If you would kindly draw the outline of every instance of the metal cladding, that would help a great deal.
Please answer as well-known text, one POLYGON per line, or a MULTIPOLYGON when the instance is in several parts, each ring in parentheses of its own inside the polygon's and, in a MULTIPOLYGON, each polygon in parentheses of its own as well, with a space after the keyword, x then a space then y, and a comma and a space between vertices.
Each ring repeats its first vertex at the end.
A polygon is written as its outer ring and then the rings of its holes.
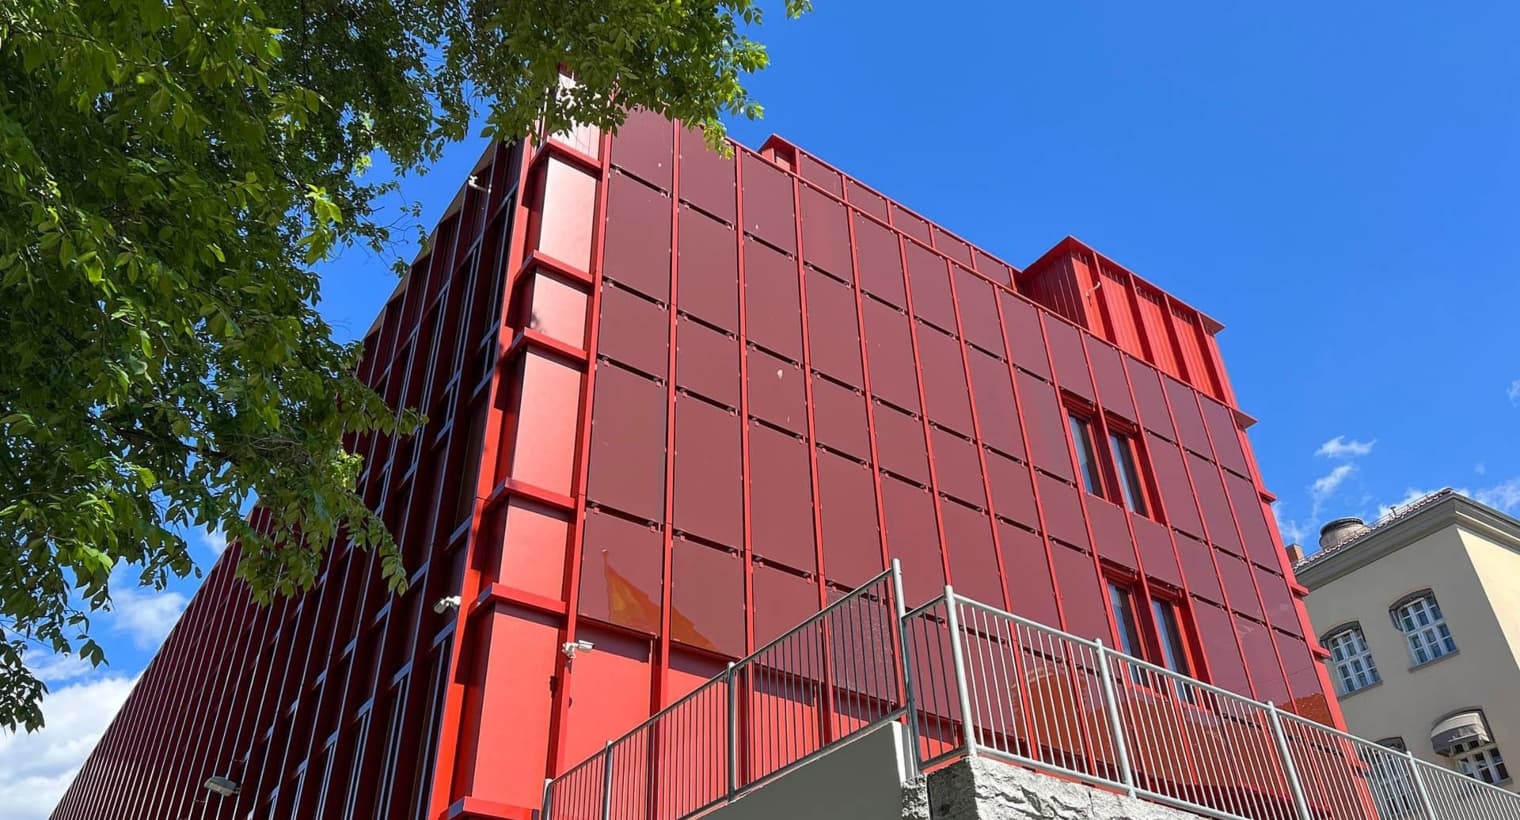
POLYGON ((57 809, 55 818, 523 817, 539 805, 546 775, 557 773, 900 558, 911 606, 953 584, 960 593, 1084 636, 1117 639, 1105 578, 1177 607, 1194 672, 1221 686, 1341 725, 1262 485, 1213 337, 1217 324, 1071 238, 1019 272, 782 140, 720 157, 694 132, 650 114, 635 114, 615 138, 585 128, 533 147, 493 146, 364 341, 361 375, 393 404, 422 408, 429 422, 414 438, 358 437, 350 444, 367 459, 360 490, 399 537, 413 583, 403 595, 386 594, 373 555, 335 544, 317 588, 303 597, 257 608, 235 576, 236 545, 221 558, 57 809), (1084 466, 1068 432, 1072 413, 1133 442, 1145 515, 1084 490, 1084 466), (214 775, 240 787, 224 798, 201 788, 214 775))

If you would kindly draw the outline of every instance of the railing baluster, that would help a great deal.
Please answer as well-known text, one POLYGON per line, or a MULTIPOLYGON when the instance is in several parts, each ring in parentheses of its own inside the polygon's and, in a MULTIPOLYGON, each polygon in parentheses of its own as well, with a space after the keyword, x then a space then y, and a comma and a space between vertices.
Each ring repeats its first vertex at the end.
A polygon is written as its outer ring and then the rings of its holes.
POLYGON ((977 753, 975 722, 971 709, 970 691, 967 685, 966 674, 958 611, 959 603, 952 586, 947 585, 944 590, 950 637, 955 684, 962 716, 962 733, 968 757, 975 757, 977 753))
POLYGON ((1426 815, 1432 820, 1441 820, 1436 814, 1435 809, 1425 785, 1424 780, 1420 772, 1420 765, 1411 752, 1406 749, 1404 755, 1411 771, 1416 790, 1426 815))
POLYGON ((1277 708, 1269 700, 1266 705, 1270 725, 1289 785, 1298 817, 1302 820, 1312 820, 1303 788, 1282 724, 1277 708))
POLYGON ((602 791, 601 814, 602 820, 611 820, 611 805, 613 778, 613 741, 609 740, 606 744, 604 751, 604 758, 603 765, 604 779, 602 791))
POLYGON ((1099 668, 1105 706, 1113 739, 1113 750, 1119 767, 1120 779, 1126 789, 1126 793, 1133 798, 1135 794, 1135 785, 1131 768, 1123 726, 1120 718, 1107 649, 1100 639, 1096 645, 1096 655, 1099 668))

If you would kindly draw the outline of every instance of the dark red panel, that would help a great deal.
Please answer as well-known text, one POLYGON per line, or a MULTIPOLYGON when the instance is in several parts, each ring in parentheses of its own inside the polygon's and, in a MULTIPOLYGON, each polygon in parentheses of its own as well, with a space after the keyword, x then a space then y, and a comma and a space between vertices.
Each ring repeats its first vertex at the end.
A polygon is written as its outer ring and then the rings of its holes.
POLYGON ((1223 602, 1222 589, 1219 576, 1211 556, 1213 551, 1203 542, 1179 533, 1176 537, 1176 548, 1181 560, 1183 573, 1192 593, 1219 603, 1223 602))
POLYGON ((966 348, 965 353, 970 372, 982 442, 1003 452, 1021 458, 1025 457, 1018 417, 1018 408, 1015 402, 1009 369, 1005 363, 974 348, 966 348))
POLYGON ((739 349, 737 339, 717 332, 685 317, 679 317, 676 337, 677 351, 676 380, 678 385, 732 408, 739 406, 739 349))
POLYGON ((821 451, 817 453, 820 494, 822 537, 826 575, 830 580, 848 587, 858 586, 883 569, 876 514, 874 486, 869 469, 831 453, 821 451))
POLYGON ((1051 578, 1051 570, 1045 554, 1043 541, 1038 535, 1003 522, 998 522, 999 541, 1002 551, 1006 583, 1012 612, 1047 625, 1060 626, 1060 619, 1051 578))
POLYGON ((604 275, 662 302, 668 301, 670 292, 671 206, 667 196, 627 176, 613 174, 609 182, 603 269, 604 275))
POLYGON ((870 219, 858 214, 854 216, 855 226, 856 260, 859 273, 859 284, 862 289, 900 308, 906 305, 903 279, 901 251, 897 234, 889 229, 870 219))
POLYGON ((800 194, 803 243, 803 258, 805 262, 842 279, 849 280, 851 276, 850 241, 845 206, 804 185, 800 194))
POLYGON ((1195 599, 1191 607, 1211 674, 1211 683, 1229 690, 1246 695, 1251 693, 1250 686, 1236 641, 1233 624, 1229 615, 1222 609, 1206 602, 1195 599))
POLYGON ((1271 630, 1266 626, 1255 621, 1237 616, 1233 619, 1244 652, 1246 665, 1258 700, 1269 700, 1278 704, 1285 704, 1291 697, 1276 656, 1276 648, 1271 636, 1271 630))
POLYGON ((1091 337, 1086 337, 1085 343, 1093 374, 1104 409, 1131 421, 1136 420, 1136 414, 1130 396, 1120 352, 1116 349, 1100 342, 1091 337))
POLYGON ((1182 586, 1182 577, 1173 548, 1170 535, 1165 527, 1143 516, 1130 514, 1129 518, 1134 532, 1140 558, 1147 575, 1179 588, 1182 586))
POLYGON ((930 327, 920 326, 918 335, 919 351, 925 398, 930 420, 968 436, 973 434, 969 396, 961 356, 961 345, 953 338, 930 327))
POLYGON ((964 242, 952 236, 935 225, 932 232, 934 247, 941 253, 964 266, 970 267, 973 263, 970 247, 964 242))
POLYGON ((1204 514, 1210 540, 1217 546, 1224 548, 1238 555, 1244 554, 1235 526, 1219 471, 1213 463, 1189 452, 1187 458, 1196 493, 1204 514))
POLYGON ((1174 420, 1178 428, 1181 442, 1187 448, 1202 455, 1212 457, 1205 426, 1195 398, 1196 394, 1191 388, 1170 378, 1162 377, 1163 385, 1171 405, 1174 420))
POLYGON ((587 494, 593 500, 648 520, 662 520, 664 512, 666 389, 654 382, 610 364, 598 367, 593 411, 587 494))
POLYGON ((701 132, 696 129, 682 129, 679 145, 681 157, 681 199, 732 224, 735 218, 735 187, 734 158, 724 158, 707 147, 701 132))
POLYGON ((677 304, 681 309, 730 332, 738 332, 738 283, 736 234, 728 226, 690 208, 683 208, 680 214, 678 285, 677 304))
POLYGON ((884 221, 888 221, 890 216, 885 198, 862 185, 853 179, 846 177, 848 200, 859 209, 884 221))
POLYGON ((1265 566, 1274 567, 1279 565, 1275 543, 1268 527, 1266 518, 1267 512, 1253 484, 1248 480, 1226 471, 1224 475, 1228 494, 1245 540, 1246 557, 1265 566))
POLYGON ((1000 290, 998 294, 1002 314, 1005 339, 1013 361, 1024 369, 1048 379, 1050 374, 1045 343, 1039 320, 1039 312, 1025 300, 1000 290))
POLYGON ((1153 367, 1124 356, 1125 367, 1129 376, 1142 422, 1146 429, 1175 441, 1177 437, 1161 384, 1159 374, 1153 367))
POLYGON ((874 410, 876 428, 878 457, 881 468, 925 486, 929 484, 928 464, 922 422, 889 406, 877 403, 874 410))
POLYGON ((769 642, 795 627, 819 610, 818 588, 815 582, 763 565, 753 567, 753 581, 755 608, 753 617, 754 639, 757 647, 769 642))
POLYGON ((597 353, 644 372, 661 377, 665 376, 668 365, 668 312, 660 306, 621 288, 608 285, 603 290, 597 353))
POLYGON ((844 193, 843 183, 840 174, 810 156, 804 154, 799 157, 799 170, 802 178, 837 197, 843 197, 844 193))
POLYGON ((1046 338, 1049 344, 1052 358, 1056 368, 1056 377, 1062 389, 1070 391, 1091 401, 1094 397, 1090 374, 1084 357, 1081 333, 1074 327, 1053 317, 1044 316, 1046 338))
POLYGON ((1066 418, 1053 386, 1020 371, 1017 375, 1017 386, 1019 401, 1028 435, 1033 464, 1055 475, 1070 479, 1072 475, 1066 418))
POLYGON ((1076 546, 1087 547, 1089 543, 1077 489, 1068 484, 1040 473, 1036 473, 1039 497, 1043 511, 1048 534, 1052 537, 1076 546))
POLYGON ((953 300, 950 288, 947 263, 943 258, 919 245, 910 242, 906 244, 906 262, 914 315, 947 331, 954 332, 956 326, 953 300))
POLYGON ((932 453, 939 490, 973 506, 985 507, 986 503, 980 464, 975 444, 939 428, 931 428, 932 453))
POLYGON ((1249 565, 1241 559, 1223 551, 1216 551, 1214 556, 1231 608, 1238 612, 1260 619, 1264 617, 1253 582, 1249 565))
POLYGON ((1066 630, 1081 637, 1112 642, 1112 636, 1104 603, 1105 598, 1091 556, 1058 544, 1051 549, 1055 577, 1059 586, 1061 598, 1065 603, 1066 630))
POLYGON ((867 348, 867 360, 870 370, 872 394, 915 413, 919 410, 918 384, 908 317, 871 298, 864 298, 862 302, 867 348))
POLYGON ((1266 620, 1275 626, 1296 632, 1300 629, 1292 595, 1284 578, 1278 574, 1253 566, 1252 571, 1266 608, 1266 620))
POLYGON ((756 155, 745 153, 742 158, 744 222, 745 230, 788 253, 796 253, 796 226, 792 179, 788 174, 756 155))
POLYGON ((1134 546, 1128 530, 1127 513, 1123 508, 1099 498, 1088 496, 1086 506, 1100 557, 1131 569, 1138 569, 1134 546))
POLYGON ((930 244, 932 240, 928 222, 907 211, 895 203, 889 201, 891 212, 891 223, 905 234, 921 241, 926 245, 930 244))
POLYGON ((748 339, 796 361, 802 359, 800 299, 795 261, 759 243, 746 242, 744 246, 745 271, 744 294, 748 339))
POLYGON ((1181 452, 1176 445, 1152 435, 1147 435, 1147 452, 1165 508, 1167 520, 1172 526, 1201 537, 1202 528, 1181 452))
POLYGON ((584 525, 583 558, 580 582, 579 608, 581 615, 652 634, 659 631, 662 589, 663 539, 658 529, 594 510, 587 511, 584 525))
POLYGON ((1039 529, 1038 519, 1028 467, 992 451, 987 451, 984 455, 986 460, 987 476, 993 498, 993 505, 998 515, 1034 529, 1039 529))
POLYGON ((863 394, 822 378, 815 378, 813 384, 814 418, 817 441, 867 463, 870 459, 869 431, 863 394))
POLYGON ((691 397, 678 394, 675 407, 674 526, 678 529, 735 548, 743 545, 742 476, 739 420, 735 414, 691 397))
POLYGON ((962 329, 966 340, 988 352, 1000 357, 1003 355, 1003 338, 997 310, 996 294, 992 285, 976 274, 964 268, 952 266, 962 329))
POLYGON ((810 268, 806 275, 811 366, 815 369, 839 380, 858 387, 863 383, 860 341, 857 327, 855 297, 851 288, 810 268))
POLYGON ((1002 285, 1013 287, 1014 283, 1012 272, 1010 267, 987 254, 979 249, 973 248, 976 270, 981 275, 1002 285))
POLYGON ((759 350, 751 349, 749 353, 748 374, 749 390, 748 403, 750 414, 801 436, 807 433, 804 375, 800 367, 759 350))
POLYGON ((746 631, 745 624, 743 566, 738 555, 678 538, 673 542, 672 565, 670 638, 674 641, 734 657, 745 655, 746 631))
POLYGON ((807 445, 802 441, 758 425, 750 425, 751 532, 752 548, 755 555, 807 572, 815 571, 816 563, 813 534, 811 484, 807 445))
POLYGON ((889 476, 883 476, 881 480, 883 506, 889 555, 902 563, 904 590, 907 606, 912 607, 939 595, 943 591, 944 575, 933 499, 927 490, 907 484, 889 476))
POLYGON ((1286 671, 1290 697, 1288 705, 1295 713, 1327 724, 1331 723, 1327 700, 1324 695, 1316 664, 1307 645, 1302 639, 1273 630, 1272 635, 1276 649, 1286 671))
POLYGON ((658 114, 642 109, 636 109, 630 113, 613 138, 611 160, 614 165, 664 190, 670 191, 674 152, 672 143, 674 130, 670 121, 658 114))
POLYGON ((1206 426, 1209 432, 1216 457, 1221 465, 1242 476, 1249 476, 1250 472, 1241 446, 1240 431, 1235 422, 1233 412, 1221 404, 1203 396, 1200 401, 1206 426))
POLYGON ((952 583, 958 593, 987 604, 1001 608, 1003 604, 1002 582, 998 572, 998 558, 992 537, 991 520, 986 514, 953 502, 941 503, 946 547, 948 551, 952 583))

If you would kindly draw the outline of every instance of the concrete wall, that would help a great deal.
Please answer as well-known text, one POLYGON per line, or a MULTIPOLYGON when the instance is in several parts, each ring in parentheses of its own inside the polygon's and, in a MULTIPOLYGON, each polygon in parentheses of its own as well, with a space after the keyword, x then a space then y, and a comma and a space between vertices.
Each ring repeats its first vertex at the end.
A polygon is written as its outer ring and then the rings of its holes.
POLYGON ((929 803, 933 820, 1197 820, 1199 815, 1035 772, 1004 763, 975 758, 956 762, 928 776, 929 803))
POLYGON ((928 820, 921 794, 923 787, 909 784, 905 753, 907 747, 900 723, 885 724, 704 816, 713 820, 896 820, 901 817, 928 820))

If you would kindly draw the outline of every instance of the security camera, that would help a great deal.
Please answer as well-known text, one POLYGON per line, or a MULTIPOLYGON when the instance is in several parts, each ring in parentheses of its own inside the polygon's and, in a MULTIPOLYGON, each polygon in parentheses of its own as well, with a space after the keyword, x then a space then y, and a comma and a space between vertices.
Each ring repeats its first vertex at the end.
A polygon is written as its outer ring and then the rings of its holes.
POLYGON ((458 595, 453 595, 440 598, 433 606, 433 611, 440 615, 459 608, 463 599, 458 595))
POLYGON ((489 193, 489 188, 481 184, 475 174, 469 175, 466 183, 468 187, 477 191, 489 193))
POLYGON ((578 651, 582 651, 589 652, 594 650, 594 646, 593 642, 583 639, 562 644, 561 650, 566 657, 572 661, 578 651))
POLYGON ((207 779, 203 785, 205 789, 224 797, 234 796, 239 793, 240 787, 238 783, 224 776, 214 775, 207 779))

